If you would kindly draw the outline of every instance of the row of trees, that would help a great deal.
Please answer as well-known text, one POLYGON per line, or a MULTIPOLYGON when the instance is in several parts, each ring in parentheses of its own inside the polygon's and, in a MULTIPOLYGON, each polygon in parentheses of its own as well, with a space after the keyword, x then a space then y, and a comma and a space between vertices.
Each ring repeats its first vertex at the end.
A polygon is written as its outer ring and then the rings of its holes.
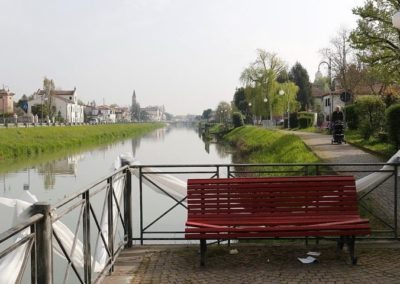
MULTIPOLYGON (((300 63, 296 63, 289 71, 287 65, 277 54, 268 52, 262 49, 258 49, 255 60, 246 67, 241 74, 240 79, 244 87, 237 88, 234 94, 232 104, 226 102, 222 102, 217 106, 214 117, 216 121, 227 121, 227 115, 233 112, 239 112, 244 117, 244 121, 248 123, 252 123, 254 118, 259 121, 263 118, 271 121, 288 115, 289 109, 292 113, 298 110, 307 110, 312 106, 311 89, 311 85, 307 71, 303 67, 300 63)), ((203 112, 202 118, 207 120, 210 119, 213 111, 208 109, 203 112)))

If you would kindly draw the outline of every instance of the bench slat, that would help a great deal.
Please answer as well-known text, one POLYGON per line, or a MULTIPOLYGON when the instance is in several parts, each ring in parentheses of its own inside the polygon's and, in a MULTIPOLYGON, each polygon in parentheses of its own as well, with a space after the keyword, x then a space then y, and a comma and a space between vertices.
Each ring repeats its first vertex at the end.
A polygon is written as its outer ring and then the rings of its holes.
POLYGON ((228 206, 237 207, 238 205, 245 206, 256 206, 265 205, 278 206, 282 204, 286 206, 308 206, 313 204, 316 205, 320 204, 335 205, 343 202, 344 205, 348 204, 352 204, 354 205, 357 201, 357 197, 347 196, 340 196, 336 197, 331 195, 326 197, 323 196, 319 197, 312 197, 284 198, 276 198, 270 197, 266 198, 258 197, 253 199, 247 198, 239 199, 241 198, 233 199, 206 199, 202 200, 197 199, 195 200, 191 199, 188 203, 191 207, 196 208, 201 207, 203 208, 219 206, 228 206))
POLYGON ((237 219, 235 220, 223 218, 215 219, 207 219, 207 220, 196 218, 190 219, 193 221, 187 221, 186 226, 194 226, 194 224, 205 224, 219 226, 257 226, 262 225, 266 226, 287 225, 289 224, 294 225, 304 225, 337 222, 345 220, 363 220, 367 221, 367 219, 361 219, 357 216, 351 215, 342 215, 333 217, 331 216, 310 216, 309 218, 299 217, 284 218, 280 217, 267 218, 263 217, 255 217, 250 220, 248 218, 237 219))
POLYGON ((188 185, 197 184, 205 184, 203 183, 212 184, 217 184, 221 183, 225 184, 246 183, 251 183, 253 184, 271 182, 289 182, 293 181, 298 182, 303 182, 310 181, 317 182, 340 181, 353 181, 355 180, 354 176, 288 176, 284 177, 280 177, 252 178, 229 178, 207 179, 188 179, 188 185))
POLYGON ((305 237, 309 236, 313 237, 318 236, 347 236, 362 235, 366 235, 370 234, 370 229, 350 229, 348 230, 332 230, 328 231, 318 230, 296 231, 284 232, 258 232, 257 234, 251 233, 226 233, 194 234, 185 234, 185 239, 207 239, 211 240, 224 239, 232 239, 247 238, 252 239, 274 237, 305 237))
POLYGON ((282 183, 278 184, 261 184, 253 185, 249 184, 237 185, 222 185, 214 186, 208 185, 192 187, 188 187, 188 194, 216 193, 220 192, 224 193, 229 192, 237 192, 239 193, 245 191, 245 192, 270 191, 280 191, 284 192, 301 191, 312 191, 310 190, 319 191, 332 191, 336 189, 341 190, 351 190, 355 187, 351 185, 337 184, 330 184, 322 185, 318 186, 317 184, 310 185, 306 184, 299 185, 293 184, 285 184, 282 183))
POLYGON ((253 227, 237 228, 233 228, 225 227, 227 228, 216 227, 212 228, 208 227, 194 228, 190 228, 185 231, 187 234, 194 233, 209 233, 228 232, 226 233, 235 232, 246 232, 250 233, 250 232, 254 233, 261 232, 286 232, 299 231, 320 230, 327 231, 336 230, 340 230, 363 229, 369 229, 368 223, 364 224, 360 224, 340 225, 327 225, 325 226, 322 224, 311 226, 312 225, 300 226, 289 226, 279 227, 281 226, 273 227, 253 227))

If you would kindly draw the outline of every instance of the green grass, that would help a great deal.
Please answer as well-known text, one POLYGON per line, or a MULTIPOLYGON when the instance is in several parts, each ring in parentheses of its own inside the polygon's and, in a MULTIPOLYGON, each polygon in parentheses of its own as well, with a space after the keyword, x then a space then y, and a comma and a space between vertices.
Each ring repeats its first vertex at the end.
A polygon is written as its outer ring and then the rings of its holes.
POLYGON ((218 123, 213 125, 212 125, 209 130, 209 133, 212 134, 218 134, 224 131, 224 125, 220 123, 218 123))
POLYGON ((292 134, 287 134, 280 132, 252 126, 244 126, 234 129, 223 138, 236 148, 242 153, 247 156, 247 162, 252 163, 311 163, 320 161, 313 153, 303 142, 300 138, 292 134))
POLYGON ((70 150, 75 151, 78 149, 91 147, 105 144, 127 138, 139 136, 163 126, 163 124, 149 124, 125 124, 91 125, 68 127, 47 127, 25 128, 6 128, 0 130, 0 164, 11 161, 15 161, 26 160, 48 154, 70 150))
POLYGON ((346 130, 345 133, 346 141, 356 146, 370 151, 378 154, 385 158, 389 158, 393 155, 395 154, 396 150, 395 146, 392 144, 385 142, 380 141, 377 137, 370 137, 369 139, 365 139, 361 136, 359 132, 355 130, 346 130))

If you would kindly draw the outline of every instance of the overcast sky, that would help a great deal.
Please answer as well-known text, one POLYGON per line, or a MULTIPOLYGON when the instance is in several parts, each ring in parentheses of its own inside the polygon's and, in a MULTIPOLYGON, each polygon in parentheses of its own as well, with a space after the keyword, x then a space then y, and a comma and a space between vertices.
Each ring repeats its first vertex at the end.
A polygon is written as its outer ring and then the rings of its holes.
POLYGON ((166 111, 175 114, 201 114, 204 109, 215 108, 220 101, 231 101, 236 87, 240 86, 239 76, 241 72, 256 57, 256 49, 260 48, 277 53, 290 67, 298 60, 307 70, 312 80, 321 59, 319 50, 330 45, 329 41, 341 27, 355 28, 356 17, 352 15, 352 8, 364 4, 362 0, 163 0, 0 0, 0 88, 4 85, 16 94, 16 100, 24 94, 30 95, 41 86, 45 76, 54 80, 57 88, 72 89, 76 86, 79 98, 85 102, 94 100, 98 103, 130 105, 133 89, 141 106, 156 105, 165 105, 166 111))

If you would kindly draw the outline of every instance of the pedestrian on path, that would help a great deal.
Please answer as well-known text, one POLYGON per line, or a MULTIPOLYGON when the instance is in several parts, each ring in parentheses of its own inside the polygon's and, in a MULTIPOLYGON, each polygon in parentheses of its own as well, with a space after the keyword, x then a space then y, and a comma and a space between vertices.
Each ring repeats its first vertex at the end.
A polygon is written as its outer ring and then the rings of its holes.
POLYGON ((342 121, 344 120, 344 116, 342 111, 341 110, 340 106, 336 106, 336 108, 334 112, 332 114, 332 122, 333 126, 337 121, 342 121))

